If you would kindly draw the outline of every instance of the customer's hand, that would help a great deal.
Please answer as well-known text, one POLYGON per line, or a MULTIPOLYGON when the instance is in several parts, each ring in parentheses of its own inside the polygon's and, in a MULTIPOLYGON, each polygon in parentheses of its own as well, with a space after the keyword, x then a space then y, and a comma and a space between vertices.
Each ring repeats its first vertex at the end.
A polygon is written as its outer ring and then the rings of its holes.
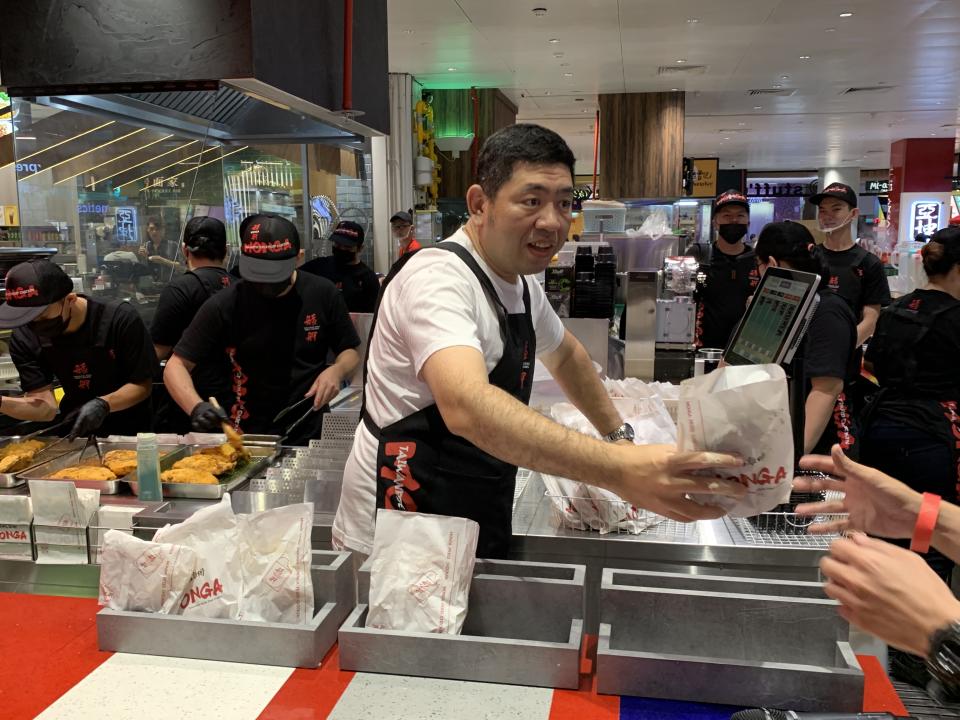
POLYGON ((87 437, 96 433, 110 414, 110 406, 104 398, 97 397, 82 405, 76 412, 72 427, 67 436, 71 440, 80 437, 87 437))
POLYGON ((925 657, 929 650, 929 638, 934 631, 960 619, 960 604, 950 589, 928 565, 922 557, 906 549, 860 534, 855 534, 849 538, 836 540, 831 546, 830 555, 821 559, 820 568, 828 579, 824 587, 827 596, 840 602, 840 615, 849 622, 895 647, 925 657))
POLYGON ((619 453, 622 473, 612 490, 628 502, 678 521, 687 522, 703 519, 713 519, 723 516, 727 511, 712 505, 703 505, 688 498, 687 494, 739 498, 747 492, 739 482, 695 475, 695 471, 741 467, 743 460, 733 455, 710 452, 690 452, 680 453, 674 445, 627 445, 614 444, 609 447, 619 453))
POLYGON ((216 407, 208 401, 202 401, 197 403, 191 411, 190 415, 191 427, 195 432, 205 432, 209 433, 222 431, 222 424, 229 421, 227 414, 222 408, 216 407))
POLYGON ((846 457, 839 445, 833 445, 832 456, 804 456, 799 463, 802 469, 814 470, 833 476, 825 479, 795 478, 792 489, 801 492, 812 492, 831 490, 843 492, 845 496, 841 500, 802 504, 795 509, 798 514, 809 515, 849 513, 849 517, 812 524, 807 530, 812 533, 839 533, 851 530, 861 531, 877 536, 892 538, 911 538, 923 496, 901 482, 877 470, 857 463, 846 457))
POLYGON ((331 366, 319 374, 309 390, 305 393, 304 397, 313 397, 313 406, 316 411, 329 403, 339 392, 342 379, 339 369, 334 366, 331 366))

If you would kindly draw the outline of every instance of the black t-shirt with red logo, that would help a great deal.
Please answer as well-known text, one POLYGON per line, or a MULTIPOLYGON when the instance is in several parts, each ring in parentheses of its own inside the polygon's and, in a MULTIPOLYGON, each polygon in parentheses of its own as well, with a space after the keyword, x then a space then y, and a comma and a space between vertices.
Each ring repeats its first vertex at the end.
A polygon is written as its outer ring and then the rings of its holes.
POLYGON ((884 271, 883 264, 878 257, 857 245, 845 250, 836 252, 819 245, 820 253, 830 270, 829 287, 848 302, 854 312, 858 323, 862 317, 863 307, 870 305, 888 306, 891 301, 888 281, 884 271))
MULTIPOLYGON (((201 307, 209 297, 229 286, 236 280, 221 267, 201 267, 189 272, 176 275, 161 293, 151 327, 152 341, 157 345, 174 347, 201 307)), ((229 367, 225 357, 210 363, 198 364, 191 374, 198 393, 205 398, 211 395, 222 397, 222 393, 229 388, 229 367)))
MULTIPOLYGON (((285 428, 273 426, 272 420, 282 410, 302 398, 317 377, 328 365, 328 357, 359 346, 360 341, 341 295, 329 280, 308 273, 297 272, 294 288, 284 296, 274 299, 262 298, 250 284, 240 281, 213 296, 200 309, 175 348, 175 354, 197 364, 224 356, 228 357, 231 386, 228 392, 231 402, 228 413, 245 433, 279 433, 285 428)), ((317 436, 321 422, 320 413, 299 427, 290 442, 294 443, 317 436)), ((299 417, 294 412, 294 417, 284 419, 285 426, 299 417)))
MULTIPOLYGON (((106 303, 83 295, 87 303, 87 317, 78 330, 49 341, 41 341, 28 325, 15 329, 10 342, 10 354, 19 372, 21 388, 26 392, 43 388, 59 381, 64 390, 64 397, 60 405, 61 416, 94 398, 113 392, 125 384, 153 379, 158 371, 158 362, 147 328, 136 310, 128 302, 106 303)), ((111 413, 99 431, 100 435, 116 434, 127 435, 151 431, 153 427, 152 405, 149 397, 140 403, 128 409, 111 413)))
POLYGON ((712 246, 708 266, 705 270, 705 283, 698 289, 697 300, 696 343, 698 347, 711 348, 725 348, 731 335, 746 311, 747 301, 759 282, 759 277, 754 249, 748 246, 740 255, 729 255, 719 250, 716 243, 712 246))
POLYGON ((300 270, 324 277, 333 282, 342 293, 349 312, 360 313, 374 313, 380 286, 379 280, 375 272, 362 262, 350 265, 339 265, 333 257, 328 256, 314 259, 304 264, 300 270))
POLYGON ((960 370, 960 302, 945 292, 920 289, 896 300, 891 307, 926 313, 940 312, 920 342, 913 342, 915 330, 905 325, 887 312, 881 312, 874 340, 868 346, 866 356, 883 391, 877 398, 876 417, 904 425, 956 442, 960 442, 960 370), (877 339, 881 332, 885 334, 907 333, 905 342, 912 348, 915 370, 912 384, 906 385, 900 378, 904 362, 904 353, 895 351, 899 343, 887 343, 895 357, 883 351, 884 344, 877 339))

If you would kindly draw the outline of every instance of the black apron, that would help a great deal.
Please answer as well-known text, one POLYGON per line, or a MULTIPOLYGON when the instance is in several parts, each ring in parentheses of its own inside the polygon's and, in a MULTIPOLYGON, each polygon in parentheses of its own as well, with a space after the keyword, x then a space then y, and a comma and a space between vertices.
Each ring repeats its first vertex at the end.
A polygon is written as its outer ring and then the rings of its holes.
MULTIPOLYGON (((110 329, 120 301, 102 302, 102 311, 97 318, 92 307, 89 320, 95 324, 93 345, 66 344, 43 338, 39 340, 44 361, 52 368, 65 393, 60 405, 61 418, 92 399, 112 392, 131 381, 120 372, 116 359, 116 352, 124 349, 110 347, 108 340, 110 329)), ((96 435, 134 435, 139 432, 150 432, 153 428, 152 403, 149 397, 128 409, 110 413, 96 435)), ((71 428, 66 426, 61 432, 65 435, 71 428)))
MULTIPOLYGON (((377 465, 377 507, 468 518, 480 525, 477 557, 506 558, 512 531, 512 513, 517 467, 496 458, 449 431, 436 405, 431 405, 384 428, 377 427, 368 414, 364 399, 361 417, 367 428, 378 440, 377 465)), ((500 300, 492 283, 468 250, 456 243, 441 243, 435 247, 455 253, 474 273, 497 312, 504 348, 502 358, 489 374, 489 382, 528 405, 532 388, 532 369, 535 355, 536 339, 531 313, 529 290, 525 280, 523 290, 524 314, 509 314, 500 300)), ((383 284, 384 289, 415 253, 407 253, 396 263, 383 284)), ((376 326, 378 311, 374 316, 371 338, 376 326)), ((368 385, 365 365, 364 389, 368 385)))

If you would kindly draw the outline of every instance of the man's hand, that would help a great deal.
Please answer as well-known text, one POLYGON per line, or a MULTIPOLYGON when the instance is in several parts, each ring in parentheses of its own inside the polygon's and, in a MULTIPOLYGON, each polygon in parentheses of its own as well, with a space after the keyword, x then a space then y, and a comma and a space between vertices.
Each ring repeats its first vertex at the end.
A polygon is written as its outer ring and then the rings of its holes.
POLYGON ((922 657, 928 655, 930 634, 960 618, 960 602, 953 595, 950 589, 929 567, 923 558, 908 550, 857 533, 850 538, 836 540, 831 546, 830 556, 821 559, 820 568, 829 579, 824 588, 826 595, 840 602, 840 615, 850 623, 878 637, 889 644, 922 657))
POLYGON ((792 489, 801 492, 815 492, 830 490, 843 492, 845 496, 841 500, 802 504, 795 509, 799 515, 812 515, 849 513, 847 518, 812 524, 808 529, 810 533, 840 533, 853 530, 889 538, 911 538, 923 496, 897 480, 879 471, 854 462, 846 457, 839 445, 833 445, 832 456, 804 456, 799 463, 802 469, 819 471, 833 477, 822 479, 796 477, 792 489))
POLYGON ((78 437, 87 437, 96 433, 110 414, 110 406, 103 398, 97 397, 83 404, 77 411, 72 428, 68 434, 68 439, 72 440, 78 437))
POLYGON ((746 488, 738 482, 694 475, 695 471, 740 467, 744 462, 736 456, 710 452, 693 452, 679 453, 674 445, 622 445, 618 443, 610 446, 612 451, 623 453, 619 459, 623 471, 616 488, 610 488, 628 502, 681 522, 718 518, 727 513, 722 508, 701 504, 688 498, 688 494, 735 498, 741 498, 746 492, 746 488))
POLYGON ((206 401, 200 401, 193 408, 190 413, 191 426, 194 431, 199 432, 222 432, 222 423, 230 421, 227 415, 223 408, 217 407, 206 401))
POLYGON ((316 379, 304 396, 305 397, 314 397, 313 405, 314 409, 318 410, 329 403, 339 392, 342 379, 339 369, 335 366, 331 366, 318 375, 316 379))

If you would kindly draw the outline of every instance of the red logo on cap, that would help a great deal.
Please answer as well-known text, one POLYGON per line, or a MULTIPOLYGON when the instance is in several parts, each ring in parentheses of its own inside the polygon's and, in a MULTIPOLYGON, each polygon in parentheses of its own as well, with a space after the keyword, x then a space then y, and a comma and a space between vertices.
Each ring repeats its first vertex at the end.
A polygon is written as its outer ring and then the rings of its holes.
POLYGON ((33 297, 39 297, 40 293, 33 284, 26 287, 16 288, 10 288, 6 289, 6 299, 9 303, 10 300, 22 300, 33 297))
POLYGON ((258 236, 260 229, 260 223, 252 225, 249 232, 251 239, 256 240, 258 236))
POLYGON ((833 184, 826 189, 825 192, 832 192, 836 191, 843 192, 847 192, 847 188, 841 184, 833 184))
POLYGON ((245 254, 266 254, 279 253, 293 249, 292 245, 287 237, 283 239, 271 242, 262 242, 258 241, 248 242, 244 244, 242 249, 245 254))
POLYGON ((355 230, 351 229, 347 227, 338 226, 335 231, 335 234, 343 235, 355 238, 359 238, 359 233, 355 230))

